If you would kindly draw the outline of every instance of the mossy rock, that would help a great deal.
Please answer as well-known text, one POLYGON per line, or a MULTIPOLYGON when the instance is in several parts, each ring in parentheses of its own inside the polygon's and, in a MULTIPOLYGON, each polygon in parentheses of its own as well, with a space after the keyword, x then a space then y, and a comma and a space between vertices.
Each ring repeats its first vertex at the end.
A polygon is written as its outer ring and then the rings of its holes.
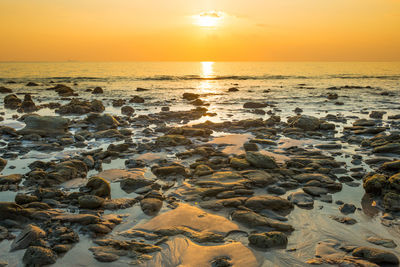
POLYGON ((380 195, 387 184, 387 180, 385 176, 378 174, 376 174, 365 178, 363 182, 363 186, 366 192, 369 193, 377 195, 380 195))

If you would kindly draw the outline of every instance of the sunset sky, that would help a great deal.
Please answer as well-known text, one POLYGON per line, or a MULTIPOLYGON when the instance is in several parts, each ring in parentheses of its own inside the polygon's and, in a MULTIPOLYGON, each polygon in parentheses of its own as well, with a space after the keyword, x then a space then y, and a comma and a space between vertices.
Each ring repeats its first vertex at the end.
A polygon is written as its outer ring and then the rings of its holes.
POLYGON ((222 0, 67 0, 0 0, 0 61, 61 61, 68 60, 91 61, 235 61, 392 61, 400 60, 400 0, 222 0))

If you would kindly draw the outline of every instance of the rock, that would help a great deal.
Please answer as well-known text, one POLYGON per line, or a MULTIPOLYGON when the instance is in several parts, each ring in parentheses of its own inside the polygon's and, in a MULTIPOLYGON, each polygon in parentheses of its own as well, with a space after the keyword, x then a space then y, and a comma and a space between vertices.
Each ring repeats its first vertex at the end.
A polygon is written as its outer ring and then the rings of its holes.
POLYGON ((119 259, 119 256, 115 254, 103 252, 98 252, 94 254, 94 258, 100 262, 113 262, 119 259))
POLYGON ((231 214, 232 220, 236 221, 245 225, 252 228, 258 227, 262 227, 271 228, 281 231, 293 231, 294 229, 291 225, 272 219, 263 216, 256 213, 252 211, 244 210, 236 210, 231 214))
POLYGON ((240 90, 238 88, 234 87, 230 88, 229 87, 228 92, 237 92, 240 90))
POLYGON ((28 113, 33 112, 38 110, 38 108, 33 101, 31 96, 30 94, 26 94, 22 103, 18 110, 20 112, 26 112, 28 113))
POLYGON ((344 204, 342 204, 339 208, 340 212, 344 214, 347 214, 354 213, 356 209, 355 205, 346 203, 344 204))
POLYGON ((13 202, 0 202, 0 220, 4 220, 9 219, 17 221, 22 221, 26 219, 25 217, 29 216, 29 211, 25 209, 21 206, 13 202))
POLYGON ((190 93, 184 93, 183 95, 183 99, 190 101, 192 101, 198 98, 199 96, 198 94, 190 93))
POLYGON ((103 94, 104 92, 102 88, 100 87, 95 87, 93 91, 92 90, 92 94, 103 94))
POLYGON ((313 207, 314 202, 313 198, 309 195, 305 193, 301 192, 293 192, 288 195, 287 199, 294 204, 300 207, 313 207))
POLYGON ((15 196, 15 200, 16 204, 20 205, 24 205, 33 202, 38 202, 39 200, 39 198, 37 196, 33 195, 28 195, 23 193, 19 193, 15 196))
POLYGON ((117 199, 109 199, 105 200, 103 204, 103 208, 107 210, 114 210, 125 209, 131 207, 136 203, 137 203, 137 200, 132 198, 119 198, 117 199))
POLYGON ((124 138, 124 136, 121 132, 116 129, 109 129, 107 130, 99 131, 94 133, 94 137, 97 139, 111 138, 122 139, 124 138))
POLYGON ((145 198, 140 201, 140 204, 143 212, 147 215, 152 216, 158 213, 161 208, 163 204, 163 201, 157 198, 152 198, 148 197, 150 198, 145 198))
POLYGON ((369 115, 370 118, 378 119, 382 119, 384 114, 388 113, 385 111, 371 111, 371 113, 369 115))
POLYGON ((6 166, 8 161, 6 159, 0 158, 0 172, 3 171, 6 166))
POLYGON ((59 214, 61 215, 57 215, 51 218, 54 221, 59 221, 64 222, 75 223, 79 224, 84 225, 94 224, 100 222, 100 218, 98 216, 90 214, 59 214))
POLYGON ((355 257, 359 257, 378 264, 399 264, 399 260, 396 255, 388 251, 383 250, 375 248, 365 247, 359 247, 354 250, 353 249, 352 255, 355 257))
POLYGON ((392 171, 400 171, 400 160, 396 160, 394 161, 385 162, 382 166, 382 169, 392 171))
POLYGON ((250 164, 246 159, 233 157, 233 158, 230 159, 230 166, 235 169, 246 169, 250 167, 250 164))
POLYGON ((369 193, 377 195, 380 195, 385 187, 387 183, 387 181, 386 177, 380 174, 374 174, 374 175, 364 178, 363 182, 363 186, 366 192, 369 193))
POLYGON ((288 238, 287 237, 284 233, 275 231, 270 232, 258 233, 250 234, 248 238, 250 244, 258 248, 263 248, 261 249, 276 247, 285 248, 288 242, 288 238))
POLYGON ((46 232, 44 231, 40 228, 36 226, 29 224, 23 230, 20 234, 16 237, 11 245, 11 251, 13 251, 21 249, 25 249, 38 240, 46 236, 46 232))
POLYGON ((76 96, 76 95, 73 89, 65 85, 61 84, 57 84, 57 85, 51 88, 46 89, 49 90, 53 90, 59 94, 59 96, 65 97, 76 96))
POLYGON ((386 210, 393 211, 400 211, 400 194, 397 194, 393 192, 389 192, 385 194, 383 198, 383 204, 386 210))
POLYGON ((19 108, 20 107, 22 102, 15 94, 10 94, 12 95, 7 95, 4 99, 4 107, 8 109, 14 109, 14 110, 19 108))
POLYGON ((12 93, 12 90, 8 88, 1 86, 0 87, 0 93, 12 93))
POLYGON ((101 207, 104 202, 104 199, 95 195, 83 195, 78 198, 78 200, 80 208, 89 209, 96 209, 100 207, 101 207))
POLYGON ((182 146, 191 144, 192 142, 184 136, 182 135, 165 135, 157 138, 156 143, 157 145, 162 147, 177 146, 182 146))
POLYGON ((128 101, 131 103, 143 103, 145 102, 144 98, 143 98, 139 96, 134 96, 128 101))
POLYGON ((334 93, 328 93, 327 99, 328 98, 330 100, 334 100, 338 99, 338 94, 334 93))
POLYGON ((38 134, 38 135, 46 137, 51 137, 64 135, 68 133, 69 119, 64 118, 59 116, 41 116, 34 115, 28 116, 24 119, 26 126, 22 130, 18 131, 19 134, 24 135, 38 134))
POLYGON ((152 167, 151 171, 158 177, 164 178, 170 176, 181 176, 185 177, 188 175, 185 167, 180 165, 171 165, 173 166, 159 167, 152 167))
POLYGON ((340 223, 346 224, 349 225, 353 225, 357 223, 358 222, 354 219, 350 217, 340 216, 331 216, 332 219, 340 223))
POLYGON ((201 176, 209 175, 213 173, 214 172, 212 168, 207 165, 201 164, 197 166, 196 167, 196 168, 194 172, 194 175, 201 176))
POLYGON ((101 115, 97 113, 90 113, 85 120, 87 123, 95 125, 96 128, 101 130, 112 129, 117 128, 119 125, 119 123, 112 115, 108 114, 103 114, 101 115))
POLYGON ((276 211, 287 211, 292 209, 293 208, 293 204, 289 201, 280 197, 276 196, 264 195, 260 195, 258 196, 250 197, 250 198, 246 200, 245 205, 246 207, 251 209, 255 211, 260 211, 266 209, 276 211))
POLYGON ((40 85, 34 82, 29 82, 25 85, 29 87, 39 86, 40 85))
POLYGON ((128 193, 130 193, 134 192, 138 189, 151 185, 153 182, 150 180, 143 177, 130 177, 123 179, 120 183, 120 185, 121 189, 128 193))
POLYGON ((243 108, 255 108, 255 109, 268 107, 268 104, 266 103, 249 102, 246 102, 245 104, 244 102, 243 108))
POLYGON ((42 247, 36 246, 31 246, 26 250, 24 255, 23 257, 23 261, 26 266, 41 266, 46 265, 53 264, 57 261, 57 256, 55 252, 54 252, 50 249, 42 247))
POLYGON ((0 176, 0 185, 5 184, 18 184, 20 183, 22 179, 22 175, 18 174, 10 174, 12 175, 0 176))
POLYGON ((400 154, 400 143, 388 143, 390 144, 381 145, 383 146, 378 146, 373 149, 373 153, 387 153, 400 154))
POLYGON ((123 106, 121 109, 121 114, 128 116, 130 116, 135 112, 134 108, 133 108, 129 106, 123 106))
POLYGON ((86 185, 86 187, 91 189, 90 193, 93 195, 95 195, 104 198, 110 198, 111 196, 111 188, 109 182, 104 179, 103 178, 94 176, 90 178, 86 185))
POLYGON ((308 194, 312 196, 320 196, 328 193, 328 190, 325 188, 323 188, 315 186, 305 186, 304 188, 303 186, 303 191, 308 194))
POLYGON ((99 113, 104 112, 105 108, 101 101, 97 100, 92 100, 91 102, 87 101, 81 101, 78 99, 72 99, 69 104, 64 105, 57 109, 56 112, 62 114, 72 114, 81 115, 86 114, 91 112, 95 112, 99 113))
POLYGON ((259 152, 247 151, 246 154, 246 159, 249 163, 255 167, 259 168, 270 169, 277 168, 277 165, 274 158, 271 157, 263 154, 259 152))
POLYGON ((393 240, 389 239, 382 238, 376 237, 370 237, 366 240, 369 242, 373 244, 382 246, 388 248, 393 248, 397 247, 397 246, 393 240))
POLYGON ((318 130, 321 123, 319 119, 315 117, 311 116, 303 115, 297 115, 299 116, 292 117, 288 119, 288 122, 291 127, 294 127, 302 129, 306 131, 313 131, 318 130))
POLYGON ((256 143, 253 143, 247 142, 243 144, 243 149, 244 147, 245 151, 258 151, 259 149, 256 143))
POLYGON ((394 175, 389 178, 388 180, 390 188, 393 189, 399 193, 400 193, 400 173, 398 173, 394 175))

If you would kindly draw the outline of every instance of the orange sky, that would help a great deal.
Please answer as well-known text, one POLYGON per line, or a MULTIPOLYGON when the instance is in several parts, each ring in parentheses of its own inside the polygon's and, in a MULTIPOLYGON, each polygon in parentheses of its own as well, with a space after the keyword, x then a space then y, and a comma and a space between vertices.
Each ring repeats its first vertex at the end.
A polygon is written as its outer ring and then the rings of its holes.
POLYGON ((69 60, 92 61, 139 61, 143 60, 160 61, 168 60, 185 61, 370 61, 400 61, 400 0, 213 0, 63 0, 0 0, 0 61, 60 61, 69 60), (215 26, 203 27, 196 21, 200 13, 214 11, 221 15, 215 26))

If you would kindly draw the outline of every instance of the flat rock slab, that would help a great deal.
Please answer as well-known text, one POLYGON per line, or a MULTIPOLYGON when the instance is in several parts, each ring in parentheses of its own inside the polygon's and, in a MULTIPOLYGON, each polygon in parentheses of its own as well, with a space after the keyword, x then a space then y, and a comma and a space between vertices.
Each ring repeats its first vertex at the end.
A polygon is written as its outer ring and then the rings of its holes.
MULTIPOLYGON (((215 264, 217 260, 223 258, 234 266, 256 267, 260 265, 251 250, 239 242, 233 242, 226 244, 215 246, 200 246, 183 237, 177 237, 165 243, 167 247, 153 256, 152 260, 145 262, 142 266, 193 266, 200 267, 219 266, 215 264)), ((223 267, 228 265, 219 265, 223 267)))
POLYGON ((129 170, 117 169, 111 169, 100 172, 94 176, 96 176, 101 177, 105 179, 110 182, 112 182, 126 178, 143 178, 144 176, 145 171, 142 169, 134 169, 127 171, 129 170))
POLYGON ((238 225, 221 216, 211 214, 204 211, 196 207, 186 204, 181 203, 176 209, 167 212, 159 215, 155 217, 146 223, 135 226, 133 229, 138 230, 153 231, 157 231, 163 229, 169 229, 177 227, 186 227, 199 232, 206 231, 222 234, 225 234, 231 231, 239 229, 238 225))

